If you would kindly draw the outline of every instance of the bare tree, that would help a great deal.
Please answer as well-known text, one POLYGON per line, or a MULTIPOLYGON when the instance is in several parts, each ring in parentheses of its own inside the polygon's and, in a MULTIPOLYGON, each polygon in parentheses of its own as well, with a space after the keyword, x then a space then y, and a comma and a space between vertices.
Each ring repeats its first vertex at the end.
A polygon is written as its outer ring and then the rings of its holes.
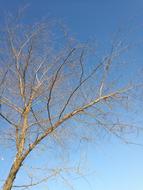
MULTIPOLYGON (((15 155, 11 168, 2 188, 4 190, 10 190, 14 187, 18 187, 14 182, 17 175, 24 163, 26 159, 32 151, 46 139, 48 140, 52 136, 58 139, 63 134, 63 139, 68 140, 64 132, 67 128, 71 133, 79 134, 79 138, 86 138, 97 135, 96 132, 100 130, 104 133, 105 132, 113 134, 120 138, 128 132, 132 130, 131 126, 121 123, 119 119, 115 114, 122 104, 127 98, 132 86, 120 83, 115 86, 113 83, 114 78, 110 72, 114 67, 114 63, 128 47, 119 42, 113 43, 109 53, 100 59, 96 57, 93 62, 93 55, 89 54, 89 46, 86 44, 80 44, 68 37, 64 31, 55 29, 55 25, 49 22, 45 24, 44 22, 39 23, 29 26, 22 24, 17 19, 8 21, 6 25, 6 30, 2 29, 1 36, 2 40, 0 54, 0 110, 1 122, 5 121, 6 125, 6 129, 1 125, 0 134, 3 138, 3 142, 9 142, 14 149, 15 155)), ((29 187, 48 179, 46 178, 38 182, 32 182, 28 185, 21 185, 20 187, 29 187)), ((59 171, 55 171, 52 175, 56 175, 59 171)), ((74 137, 69 136, 70 140, 74 137)))

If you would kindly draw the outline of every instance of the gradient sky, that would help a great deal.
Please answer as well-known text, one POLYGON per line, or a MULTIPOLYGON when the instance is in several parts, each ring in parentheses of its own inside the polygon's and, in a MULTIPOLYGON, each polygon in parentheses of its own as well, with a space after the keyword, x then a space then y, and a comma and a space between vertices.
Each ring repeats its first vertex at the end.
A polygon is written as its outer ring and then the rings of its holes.
MULTIPOLYGON (((140 42, 142 41, 143 33, 143 0, 79 0, 4 0, 0 0, 0 21, 1 23, 5 12, 14 12, 19 7, 26 4, 30 5, 27 11, 28 17, 30 22, 38 20, 45 17, 52 17, 60 19, 67 25, 71 34, 81 41, 85 41, 91 38, 96 38, 100 45, 106 47, 106 43, 111 39, 114 34, 119 28, 123 29, 126 37, 128 37, 129 41, 140 42), (128 33, 129 29, 133 30, 129 33, 128 33)), ((86 178, 88 179, 89 185, 85 180, 77 179, 72 181, 76 190, 143 190, 143 146, 127 145, 115 140, 109 141, 105 141, 91 147, 88 145, 88 166, 91 171, 95 171, 94 175, 87 175, 86 178)), ((139 66, 143 65, 142 50, 140 49, 134 51, 134 57, 136 61, 134 65, 135 70, 139 66)), ((4 160, 0 160, 0 172, 6 169, 6 163, 8 163, 8 155, 3 153, 4 160)), ((64 188, 51 183, 50 186, 51 186, 50 190, 59 190, 64 188)), ((47 190, 47 187, 43 186, 41 190, 47 190)), ((32 189, 38 190, 40 188, 36 187, 32 189)), ((2 151, 0 147, 0 155, 2 151)), ((137 117, 142 117, 142 114, 137 117)))

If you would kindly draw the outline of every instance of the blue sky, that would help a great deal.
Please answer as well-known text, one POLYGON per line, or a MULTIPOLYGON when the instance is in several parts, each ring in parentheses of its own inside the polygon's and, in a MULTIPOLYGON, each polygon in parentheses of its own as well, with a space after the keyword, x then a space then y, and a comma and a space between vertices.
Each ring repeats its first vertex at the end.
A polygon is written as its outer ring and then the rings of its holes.
MULTIPOLYGON (((0 21, 2 21, 3 15, 6 12, 13 12, 19 7, 26 4, 30 5, 27 11, 27 17, 30 22, 37 21, 42 18, 47 17, 51 17, 61 19, 68 27, 71 34, 81 41, 85 41, 91 38, 95 38, 102 47, 106 48, 108 42, 120 27, 123 31, 125 39, 126 37, 131 42, 141 42, 143 34, 143 1, 141 0, 95 0, 24 0, 26 1, 18 0, 0 0, 0 21), (130 28, 132 32, 129 32, 130 28)), ((106 141, 106 140, 90 147, 88 144, 87 156, 88 154, 88 166, 90 170, 95 171, 94 175, 87 175, 86 177, 90 184, 90 185, 84 180, 80 179, 76 179, 72 182, 74 185, 76 190, 143 190, 143 166, 142 162, 143 158, 143 147, 132 145, 126 145, 116 140, 106 141)), ((135 61, 133 66, 134 70, 143 65, 142 51, 140 48, 133 51, 134 55, 130 56, 135 61)), ((4 160, 0 160, 0 170, 4 170, 7 164, 4 162, 8 161, 7 154, 3 154, 4 160)), ((58 190, 63 189, 63 187, 57 186, 51 182, 50 186, 52 190, 58 190)), ((43 185, 42 190, 48 190, 43 185)), ((38 190, 40 188, 36 187, 32 189, 38 190)), ((143 115, 138 115, 139 119, 143 115)))

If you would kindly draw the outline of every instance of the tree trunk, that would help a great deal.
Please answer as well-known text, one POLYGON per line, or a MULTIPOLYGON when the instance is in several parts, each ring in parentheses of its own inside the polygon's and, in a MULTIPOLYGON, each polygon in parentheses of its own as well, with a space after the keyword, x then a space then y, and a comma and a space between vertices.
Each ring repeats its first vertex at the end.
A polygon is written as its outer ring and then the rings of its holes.
POLYGON ((17 158, 14 162, 11 168, 8 176, 5 182, 2 190, 11 190, 15 179, 18 171, 19 171, 20 168, 24 159, 22 158, 17 158))

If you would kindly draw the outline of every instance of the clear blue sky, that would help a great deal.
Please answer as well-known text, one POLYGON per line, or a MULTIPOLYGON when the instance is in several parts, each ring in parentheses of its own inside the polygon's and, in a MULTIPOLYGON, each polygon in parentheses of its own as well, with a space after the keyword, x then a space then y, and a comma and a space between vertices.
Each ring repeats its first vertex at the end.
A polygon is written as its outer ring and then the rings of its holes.
MULTIPOLYGON (((143 0, 24 0, 0 0, 0 21, 2 21, 3 13, 8 11, 12 12, 19 7, 28 3, 30 6, 27 10, 28 17, 30 22, 38 20, 44 17, 48 16, 60 19, 67 25, 73 35, 78 39, 82 41, 85 41, 91 38, 95 37, 100 44, 106 47, 106 42, 111 39, 113 35, 120 27, 125 29, 125 35, 129 37, 129 41, 137 42, 142 41, 143 33, 143 0), (128 34, 128 28, 134 29, 132 30, 134 31, 128 34)), ((86 176, 90 184, 90 185, 83 180, 78 179, 72 180, 76 190, 143 190, 143 147, 131 145, 125 145, 115 140, 111 141, 112 142, 105 141, 91 147, 93 148, 88 148, 88 164, 91 170, 96 171, 94 175, 86 176)), ((143 66, 142 49, 139 51, 135 51, 134 54, 136 68, 142 64, 143 66)), ((8 159, 7 155, 0 147, 0 154, 3 152, 4 161, 0 160, 0 172, 6 170, 8 159)), ((61 190, 60 186, 54 186, 51 182, 51 190, 61 190)), ((42 190, 47 190, 47 187, 43 187, 42 190)), ((32 189, 38 190, 40 188, 36 187, 32 189)), ((142 118, 142 115, 137 116, 142 118)))

